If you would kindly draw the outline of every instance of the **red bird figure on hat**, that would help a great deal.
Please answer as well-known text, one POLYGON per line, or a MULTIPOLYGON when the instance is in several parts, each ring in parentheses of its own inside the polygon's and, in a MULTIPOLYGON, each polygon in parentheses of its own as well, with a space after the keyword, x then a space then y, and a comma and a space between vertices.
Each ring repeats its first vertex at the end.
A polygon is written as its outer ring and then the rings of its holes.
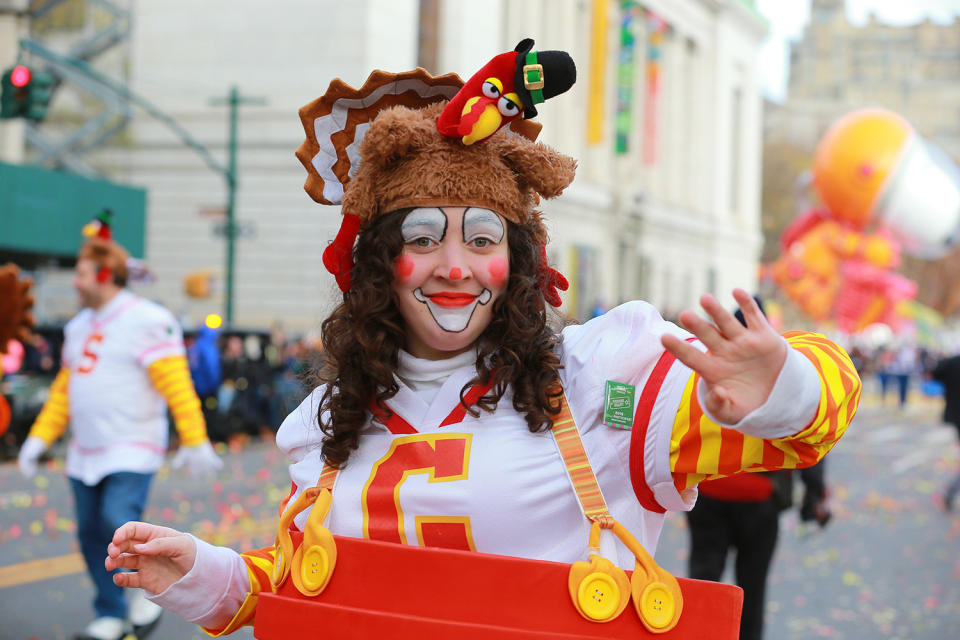
POLYGON ((496 56, 468 80, 464 86, 451 101, 438 118, 437 127, 442 136, 461 137, 463 144, 469 145, 488 137, 522 114, 520 99, 514 89, 513 76, 516 66, 516 52, 507 52, 496 56))
POLYGON ((472 76, 447 105, 437 120, 437 130, 446 137, 459 137, 465 146, 488 138, 504 126, 521 116, 531 118, 538 115, 534 105, 569 89, 574 84, 576 73, 573 61, 565 51, 531 51, 534 41, 528 38, 521 41, 513 51, 497 55, 472 76))
POLYGON ((94 219, 83 227, 82 231, 82 235, 88 238, 97 237, 104 240, 112 240, 112 222, 113 214, 110 209, 103 209, 94 219))

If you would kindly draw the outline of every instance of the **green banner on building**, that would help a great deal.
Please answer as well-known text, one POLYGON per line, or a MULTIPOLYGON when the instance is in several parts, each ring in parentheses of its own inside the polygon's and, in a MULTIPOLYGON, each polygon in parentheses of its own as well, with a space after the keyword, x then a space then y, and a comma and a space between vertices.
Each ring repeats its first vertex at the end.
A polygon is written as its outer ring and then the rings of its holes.
POLYGON ((81 228, 105 207, 114 211, 113 235, 115 240, 136 257, 143 258, 145 243, 145 222, 146 190, 39 167, 0 163, 0 249, 62 257, 74 257, 82 243, 81 228))

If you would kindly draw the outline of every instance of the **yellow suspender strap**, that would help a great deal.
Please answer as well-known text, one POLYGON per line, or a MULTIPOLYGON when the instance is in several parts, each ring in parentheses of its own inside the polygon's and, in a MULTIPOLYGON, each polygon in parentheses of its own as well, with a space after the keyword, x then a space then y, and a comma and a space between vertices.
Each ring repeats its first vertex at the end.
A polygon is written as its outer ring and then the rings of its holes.
POLYGON ((330 466, 326 462, 316 485, 319 489, 329 489, 332 494, 332 489, 339 469, 330 466))
POLYGON ((595 476, 587 458, 580 436, 565 396, 561 391, 561 410, 553 422, 552 430, 567 471, 586 517, 592 522, 589 544, 592 551, 589 562, 581 561, 572 563, 569 576, 569 589, 574 607, 584 618, 597 622, 606 622, 619 616, 631 599, 643 624, 650 632, 659 634, 669 631, 678 623, 683 607, 683 596, 676 579, 669 573, 660 568, 649 554, 623 526, 614 520, 605 503, 595 476), (611 530, 634 554, 637 562, 631 579, 623 571, 599 555, 600 532, 602 528, 611 530), (604 588, 613 599, 614 604, 597 607, 594 586, 599 573, 610 577, 604 588))
POLYGON ((561 403, 560 412, 553 420, 552 431, 568 474, 586 517, 591 521, 606 529, 612 529, 615 522, 607 507, 588 459, 565 395, 561 389, 561 403))
MULTIPOLYGON (((326 463, 316 485, 305 490, 296 501, 282 512, 278 526, 275 542, 275 558, 272 579, 274 592, 280 587, 290 573, 295 554, 289 528, 297 514, 312 506, 321 512, 315 517, 312 511, 306 528, 324 530, 323 524, 332 502, 332 489, 338 470, 326 463), (311 520, 315 521, 315 526, 311 526, 311 520)), ((331 537, 328 544, 334 544, 331 537)), ((335 550, 332 555, 335 561, 335 550)))

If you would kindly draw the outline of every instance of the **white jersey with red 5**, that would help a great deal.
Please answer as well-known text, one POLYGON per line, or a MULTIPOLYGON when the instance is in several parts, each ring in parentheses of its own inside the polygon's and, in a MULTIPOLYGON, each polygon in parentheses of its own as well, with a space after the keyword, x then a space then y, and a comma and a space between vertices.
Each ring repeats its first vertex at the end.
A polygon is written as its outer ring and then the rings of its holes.
POLYGON ((181 329, 171 313, 162 307, 127 291, 122 291, 99 310, 84 309, 66 325, 62 359, 70 373, 68 391, 70 422, 72 436, 66 462, 67 475, 92 485, 108 474, 119 471, 154 472, 162 465, 168 441, 167 403, 151 382, 147 369, 153 363, 166 357, 185 355, 181 329))

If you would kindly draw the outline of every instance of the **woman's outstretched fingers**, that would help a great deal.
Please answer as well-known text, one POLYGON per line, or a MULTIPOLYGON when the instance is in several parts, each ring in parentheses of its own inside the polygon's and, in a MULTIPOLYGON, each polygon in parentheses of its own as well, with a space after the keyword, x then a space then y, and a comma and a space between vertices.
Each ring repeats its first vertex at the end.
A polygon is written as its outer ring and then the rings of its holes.
POLYGON ((672 334, 663 334, 661 337, 661 344, 679 360, 684 364, 702 375, 709 366, 709 359, 707 355, 683 340, 672 334))
POLYGON ((683 327, 695 335, 710 349, 716 349, 721 346, 724 336, 719 332, 718 328, 708 321, 689 310, 681 313, 678 319, 683 327))
POLYGON ((706 293, 700 299, 700 303, 703 308, 709 315, 720 331, 726 339, 732 339, 744 332, 746 330, 729 311, 723 307, 715 297, 706 293))
POLYGON ((733 290, 733 295, 742 312, 748 328, 754 328, 761 326, 765 323, 765 319, 755 299, 745 290, 738 288, 733 290))

